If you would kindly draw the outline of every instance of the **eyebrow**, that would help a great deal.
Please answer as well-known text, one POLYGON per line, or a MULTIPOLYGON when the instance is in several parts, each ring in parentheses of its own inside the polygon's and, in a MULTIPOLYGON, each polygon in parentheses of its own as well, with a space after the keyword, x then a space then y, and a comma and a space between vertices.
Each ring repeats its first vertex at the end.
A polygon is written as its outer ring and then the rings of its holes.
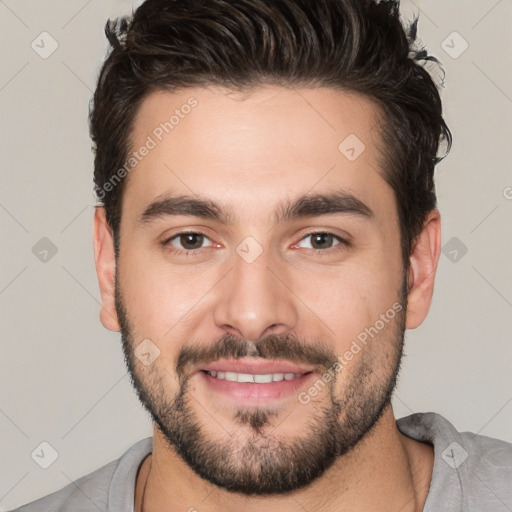
MULTIPOLYGON (((345 191, 336 191, 327 193, 306 194, 293 201, 288 201, 280 205, 273 214, 272 221, 276 223, 309 217, 323 216, 335 214, 354 215, 368 219, 374 217, 373 211, 364 203, 353 195, 345 191)), ((150 204, 139 217, 139 223, 146 224, 158 219, 173 216, 192 216, 215 221, 225 224, 233 224, 236 216, 212 200, 185 195, 165 197, 150 204)))

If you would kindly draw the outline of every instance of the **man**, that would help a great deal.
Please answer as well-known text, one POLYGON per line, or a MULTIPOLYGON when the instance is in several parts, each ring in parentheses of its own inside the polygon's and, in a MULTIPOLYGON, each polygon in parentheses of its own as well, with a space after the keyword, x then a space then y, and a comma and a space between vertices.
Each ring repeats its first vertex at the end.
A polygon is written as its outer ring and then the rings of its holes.
POLYGON ((154 420, 154 437, 140 441, 118 459, 70 485, 17 510, 120 511, 400 511, 511 510, 512 445, 458 430, 436 413, 417 414, 395 421, 390 401, 399 369, 405 330, 421 325, 430 306, 440 249, 440 220, 432 177, 441 141, 449 150, 451 135, 444 121, 438 90, 423 65, 430 57, 414 47, 416 24, 406 33, 399 21, 398 2, 359 0, 147 0, 132 17, 106 25, 112 50, 101 71, 91 111, 91 133, 96 146, 94 177, 100 205, 95 212, 94 247, 102 301, 101 320, 106 329, 121 331, 126 362, 139 398, 154 420))

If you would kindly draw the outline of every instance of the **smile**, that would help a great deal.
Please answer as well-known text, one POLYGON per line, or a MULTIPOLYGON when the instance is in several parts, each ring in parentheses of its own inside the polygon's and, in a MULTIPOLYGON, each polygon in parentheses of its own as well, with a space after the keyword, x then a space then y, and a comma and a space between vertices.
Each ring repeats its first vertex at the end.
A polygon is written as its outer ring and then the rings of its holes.
POLYGON ((249 383, 264 384, 286 380, 291 380, 298 379, 306 374, 296 373, 280 373, 260 374, 256 374, 216 371, 205 371, 205 373, 211 377, 232 382, 249 383))

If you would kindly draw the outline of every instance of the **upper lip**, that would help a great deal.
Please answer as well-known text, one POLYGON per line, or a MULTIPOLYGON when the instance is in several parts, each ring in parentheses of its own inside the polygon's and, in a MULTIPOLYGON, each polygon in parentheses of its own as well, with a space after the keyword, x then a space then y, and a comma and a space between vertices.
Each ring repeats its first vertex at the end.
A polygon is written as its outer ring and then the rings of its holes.
POLYGON ((219 371, 240 373, 249 374, 264 374, 287 373, 302 374, 310 372, 314 370, 314 368, 303 366, 299 366, 293 363, 286 361, 281 361, 257 360, 244 358, 236 360, 219 360, 199 369, 205 371, 219 371))

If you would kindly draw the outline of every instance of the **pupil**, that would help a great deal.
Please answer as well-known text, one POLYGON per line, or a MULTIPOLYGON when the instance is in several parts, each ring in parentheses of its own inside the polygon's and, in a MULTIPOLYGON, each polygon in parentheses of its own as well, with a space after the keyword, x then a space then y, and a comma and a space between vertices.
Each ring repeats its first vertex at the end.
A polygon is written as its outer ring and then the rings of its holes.
POLYGON ((321 240, 324 239, 324 242, 327 237, 327 242, 330 242, 332 237, 332 235, 331 234, 323 233, 318 233, 314 235, 313 236, 313 241, 314 239, 313 246, 319 245, 317 243, 318 238, 319 240, 320 238, 320 247, 318 248, 322 248, 326 245, 324 244, 323 243, 322 245, 321 240))
POLYGON ((181 240, 180 241, 185 248, 188 249, 200 248, 202 244, 202 236, 203 235, 190 233, 188 234, 181 235, 181 240), (194 245, 194 239, 196 239, 196 243, 194 245), (191 248, 189 244, 189 243, 189 241, 192 246, 191 248))

